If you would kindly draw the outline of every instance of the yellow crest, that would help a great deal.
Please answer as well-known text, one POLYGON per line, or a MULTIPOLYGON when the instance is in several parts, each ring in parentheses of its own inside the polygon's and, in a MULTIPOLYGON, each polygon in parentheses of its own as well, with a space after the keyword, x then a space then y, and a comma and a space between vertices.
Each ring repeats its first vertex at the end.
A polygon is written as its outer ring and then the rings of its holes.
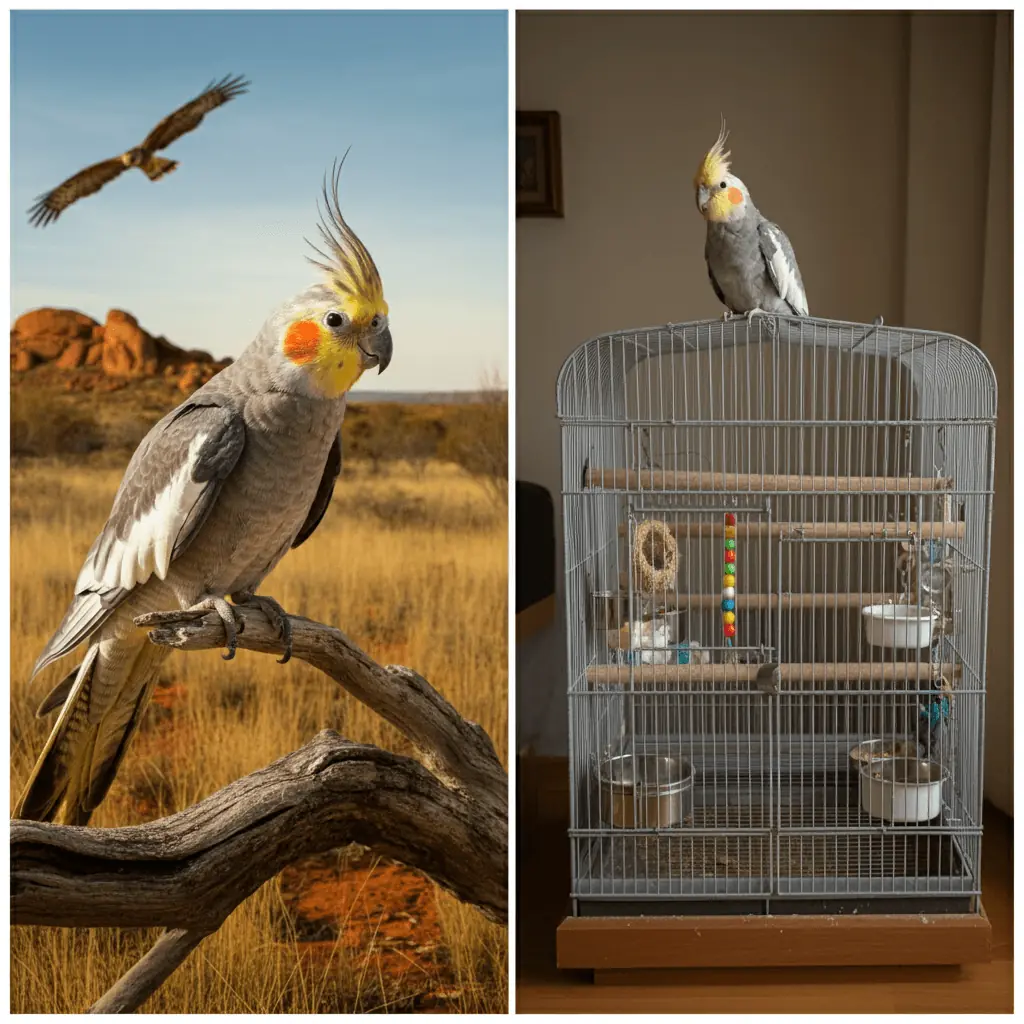
POLYGON ((388 310, 379 273, 372 257, 359 238, 349 226, 341 213, 338 195, 338 186, 345 157, 332 168, 330 192, 325 178, 323 189, 326 213, 318 208, 320 218, 319 231, 328 253, 309 243, 323 261, 308 257, 309 261, 327 273, 329 286, 338 294, 342 306, 354 324, 367 323, 377 314, 387 315, 388 310))
POLYGON ((710 186, 720 181, 730 171, 729 152, 725 151, 725 144, 728 134, 723 117, 718 139, 702 160, 694 180, 695 190, 702 185, 710 186))

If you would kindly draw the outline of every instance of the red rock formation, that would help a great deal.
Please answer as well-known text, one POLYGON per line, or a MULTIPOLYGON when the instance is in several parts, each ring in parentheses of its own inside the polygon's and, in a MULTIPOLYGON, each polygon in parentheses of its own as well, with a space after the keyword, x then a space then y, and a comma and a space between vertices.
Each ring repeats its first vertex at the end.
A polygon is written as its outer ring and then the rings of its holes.
POLYGON ((38 359, 33 353, 23 348, 22 350, 12 351, 12 371, 19 372, 24 372, 30 370, 37 363, 38 359))
POLYGON ((104 372, 110 376, 151 376, 156 374, 159 365, 156 342, 148 333, 141 329, 135 316, 113 308, 108 314, 104 329, 102 364, 104 372))
POLYGON ((48 308, 41 308, 24 314, 16 321, 11 333, 12 353, 16 351, 27 351, 40 360, 56 360, 73 340, 90 340, 98 324, 88 316, 73 310, 48 308))
POLYGON ((69 344, 55 361, 55 364, 62 369, 76 369, 82 365, 85 361, 88 349, 85 341, 80 339, 76 339, 69 344))
POLYGON ((198 349, 187 350, 180 348, 161 336, 155 337, 144 330, 133 315, 122 310, 110 309, 103 325, 74 310, 43 308, 22 314, 11 329, 11 367, 13 372, 25 373, 40 365, 49 364, 69 373, 66 383, 71 390, 110 390, 95 377, 98 372, 112 384, 116 381, 162 375, 171 381, 177 379, 181 391, 190 392, 205 382, 230 361, 215 361, 209 353, 198 349))

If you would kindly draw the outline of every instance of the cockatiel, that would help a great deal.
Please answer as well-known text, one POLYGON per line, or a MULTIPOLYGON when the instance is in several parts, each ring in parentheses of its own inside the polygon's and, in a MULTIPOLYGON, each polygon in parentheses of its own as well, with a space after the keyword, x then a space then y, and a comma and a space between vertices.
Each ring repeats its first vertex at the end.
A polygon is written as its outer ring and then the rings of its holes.
POLYGON ((766 219, 754 205, 745 184, 730 172, 729 153, 724 150, 727 133, 723 124, 716 143, 702 160, 694 180, 697 207, 707 222, 705 254, 710 281, 717 297, 734 314, 752 315, 757 312, 808 316, 808 305, 799 269, 791 243, 781 228, 766 219))
POLYGON ((155 425, 132 456, 106 524, 86 556, 65 617, 37 661, 32 676, 86 641, 84 661, 41 703, 39 715, 64 705, 13 816, 52 821, 63 806, 62 822, 83 826, 106 795, 149 701, 167 650, 153 645, 132 620, 144 612, 179 609, 216 610, 225 626, 229 659, 234 653, 237 622, 226 595, 235 603, 259 607, 279 629, 290 657, 290 627, 278 602, 254 592, 283 556, 308 538, 325 515, 341 465, 340 429, 348 391, 368 368, 386 369, 392 357, 392 340, 381 280, 372 257, 343 218, 338 204, 339 164, 323 190, 326 207, 319 229, 327 251, 310 258, 327 276, 276 310, 241 356, 155 425))

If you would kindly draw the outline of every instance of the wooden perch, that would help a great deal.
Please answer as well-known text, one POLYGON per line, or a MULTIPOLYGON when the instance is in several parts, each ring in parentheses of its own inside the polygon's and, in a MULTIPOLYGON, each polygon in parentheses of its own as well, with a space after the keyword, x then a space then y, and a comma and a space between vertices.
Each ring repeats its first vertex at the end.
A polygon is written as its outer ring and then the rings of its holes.
MULTIPOLYGON (((953 663, 903 662, 880 662, 852 663, 819 662, 781 664, 780 669, 781 681, 785 684, 821 683, 916 682, 960 677, 960 666, 953 663)), ((587 684, 629 686, 632 672, 633 683, 638 690, 653 686, 704 684, 753 684, 757 672, 761 666, 757 664, 688 664, 684 665, 642 664, 634 665, 591 665, 586 670, 587 684)))
MULTIPOLYGON (((942 539, 951 540, 966 537, 966 523, 949 521, 925 522, 864 522, 813 522, 803 523, 777 522, 771 523, 746 520, 732 527, 736 531, 735 535, 739 540, 760 537, 785 540, 816 539, 852 540, 863 539, 881 540, 942 539)), ((703 520, 668 523, 667 527, 675 535, 705 539, 723 537, 726 526, 723 520, 712 521, 705 517, 703 520)), ((628 527, 623 523, 619 528, 620 536, 627 534, 628 527)))
MULTIPOLYGON (((11 924, 71 927, 163 927, 167 929, 151 950, 94 1005, 91 1012, 130 1012, 142 1004, 205 937, 215 931, 241 902, 293 861, 355 842, 419 870, 497 922, 507 921, 507 777, 484 730, 466 720, 418 674, 402 666, 378 666, 336 629, 293 616, 293 655, 315 665, 407 735, 422 754, 424 763, 324 732, 302 748, 172 816, 141 825, 110 829, 80 828, 30 821, 11 823, 11 924)), ((224 644, 223 628, 215 614, 161 613, 140 618, 154 643, 189 650, 216 648, 224 644)), ((275 630, 258 610, 241 608, 238 647, 278 655, 283 649, 275 630)))
MULTIPOLYGON (((860 611, 864 606, 892 601, 892 592, 799 592, 781 594, 782 607, 786 610, 849 609, 860 611)), ((655 595, 634 591, 634 606, 638 615, 642 606, 641 602, 654 596, 659 606, 669 609, 687 611, 709 608, 720 609, 722 598, 720 593, 713 594, 659 593, 655 595)), ((740 592, 735 597, 737 610, 751 610, 778 609, 780 598, 777 594, 740 592)), ((626 617, 628 606, 627 578, 623 572, 620 576, 621 591, 617 596, 620 606, 619 616, 626 617)))
POLYGON ((789 474, 722 473, 698 470, 680 471, 645 469, 640 471, 614 468, 592 467, 587 470, 585 480, 586 487, 636 491, 708 491, 749 493, 754 494, 784 492, 832 494, 895 493, 916 496, 923 493, 937 493, 951 490, 955 484, 952 478, 926 477, 799 475, 789 474))

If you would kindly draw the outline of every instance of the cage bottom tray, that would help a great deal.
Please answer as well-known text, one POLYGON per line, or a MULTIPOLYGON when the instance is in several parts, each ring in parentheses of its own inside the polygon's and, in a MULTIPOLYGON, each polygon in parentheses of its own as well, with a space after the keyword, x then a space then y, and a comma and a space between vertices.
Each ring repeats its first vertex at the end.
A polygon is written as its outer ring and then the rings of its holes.
POLYGON ((621 828, 576 840, 579 854, 576 897, 641 897, 676 896, 693 898, 752 897, 827 897, 972 894, 977 889, 955 832, 914 832, 901 825, 881 825, 859 808, 857 788, 837 787, 827 791, 787 791, 788 802, 772 810, 768 803, 748 802, 698 806, 681 829, 706 830, 699 834, 639 834, 621 828), (733 834, 711 835, 706 832, 729 831, 733 834))

